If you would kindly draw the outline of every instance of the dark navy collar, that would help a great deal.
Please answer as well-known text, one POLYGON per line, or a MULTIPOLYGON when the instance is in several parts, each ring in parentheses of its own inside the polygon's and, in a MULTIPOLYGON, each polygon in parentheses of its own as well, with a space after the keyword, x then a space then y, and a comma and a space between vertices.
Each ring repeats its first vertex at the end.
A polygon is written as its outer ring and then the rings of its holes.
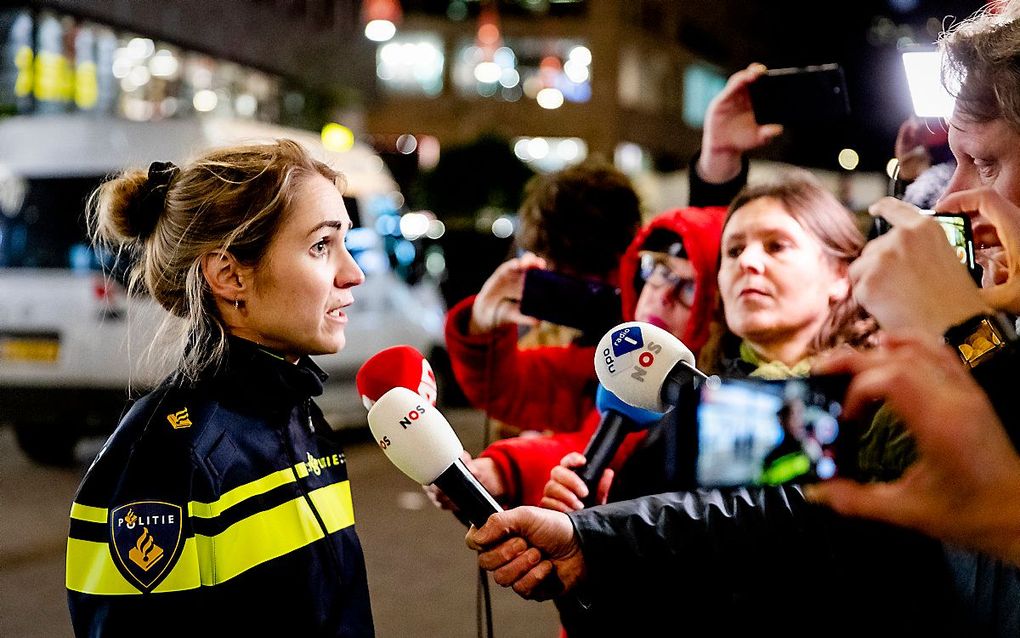
POLYGON ((303 356, 295 363, 288 362, 282 355, 247 340, 231 336, 228 340, 225 362, 219 371, 213 375, 217 385, 222 384, 231 389, 233 394, 253 402, 273 405, 286 404, 292 405, 322 394, 324 381, 329 377, 307 356, 303 356))

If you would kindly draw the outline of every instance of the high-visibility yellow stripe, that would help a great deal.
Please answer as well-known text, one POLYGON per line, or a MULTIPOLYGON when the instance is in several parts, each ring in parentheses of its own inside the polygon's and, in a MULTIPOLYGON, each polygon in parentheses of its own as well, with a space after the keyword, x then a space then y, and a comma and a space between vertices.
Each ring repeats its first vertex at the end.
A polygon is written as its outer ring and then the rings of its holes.
POLYGON ((108 544, 81 540, 73 538, 68 538, 65 586, 70 590, 93 594, 116 595, 139 594, 139 590, 132 586, 118 570, 113 562, 108 544))
POLYGON ((214 518, 230 507, 249 498, 262 494, 282 485, 296 481, 295 474, 291 468, 285 468, 261 478, 235 488, 225 493, 217 500, 209 503, 194 501, 189 503, 189 515, 200 518, 214 518))
MULTIPOLYGON (((323 538, 323 532, 305 498, 298 497, 269 510, 255 514, 234 524, 226 530, 212 537, 197 535, 186 540, 182 556, 167 577, 153 592, 179 591, 220 584, 256 566, 292 552, 323 538)), ((139 594, 139 590, 126 580, 114 563, 108 544, 70 538, 68 542, 66 584, 68 589, 96 595, 139 594)), ((349 482, 343 481, 311 492, 310 497, 330 534, 354 524, 354 515, 349 482)))
POLYGON ((344 482, 321 488, 310 493, 310 497, 316 509, 319 513, 329 534, 354 524, 354 513, 349 481, 344 482))
MULTIPOLYGON (((237 487, 225 493, 218 500, 211 502, 205 502, 193 501, 188 504, 189 515, 199 518, 214 518, 227 509, 249 498, 263 494, 282 485, 294 482, 299 478, 304 478, 308 476, 308 471, 305 463, 301 462, 292 467, 283 469, 251 482, 237 487)), ((100 508, 74 503, 71 510, 71 517, 80 520, 106 524, 109 510, 100 508)))
POLYGON ((74 502, 70 512, 70 518, 90 522, 105 524, 108 520, 108 509, 84 505, 74 502))
MULTIPOLYGON (((296 550, 322 538, 323 532, 306 500, 300 497, 271 509, 241 520, 214 537, 197 536, 203 585, 212 585, 224 582, 260 564, 296 550)), ((355 523, 349 481, 344 481, 313 491, 310 496, 330 534, 355 523)))
MULTIPOLYGON (((138 594, 142 592, 125 578, 115 565, 108 544, 69 538, 68 541, 65 584, 69 590, 98 595, 128 595, 138 594)), ((195 539, 188 538, 181 556, 171 572, 153 591, 158 593, 194 589, 200 586, 198 556, 195 539)))

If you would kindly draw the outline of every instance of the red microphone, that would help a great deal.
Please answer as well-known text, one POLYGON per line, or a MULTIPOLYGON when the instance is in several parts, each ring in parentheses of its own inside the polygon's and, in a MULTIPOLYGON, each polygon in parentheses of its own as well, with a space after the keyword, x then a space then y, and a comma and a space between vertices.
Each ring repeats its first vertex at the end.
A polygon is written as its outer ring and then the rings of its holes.
POLYGON ((409 345, 399 345, 383 349, 371 357, 361 366, 356 376, 356 385, 366 409, 370 409, 383 394, 396 387, 406 388, 416 393, 427 400, 435 407, 437 399, 438 389, 435 375, 429 363, 419 351, 409 345))

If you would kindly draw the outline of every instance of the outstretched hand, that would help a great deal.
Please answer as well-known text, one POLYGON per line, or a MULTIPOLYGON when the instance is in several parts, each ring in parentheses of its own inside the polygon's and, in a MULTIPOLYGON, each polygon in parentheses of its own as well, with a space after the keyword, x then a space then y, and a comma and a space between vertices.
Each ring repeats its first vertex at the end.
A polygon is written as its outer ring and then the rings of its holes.
POLYGON ((1020 460, 989 401, 952 350, 938 341, 923 337, 887 335, 882 346, 870 352, 842 352, 820 360, 813 372, 853 374, 844 404, 845 414, 851 418, 872 401, 885 401, 903 419, 915 438, 919 458, 897 482, 860 484, 844 479, 835 479, 807 486, 805 492, 810 501, 827 505, 843 514, 871 518, 916 529, 929 535, 974 548, 1020 564, 1020 460))
POLYGON ((782 133, 783 127, 778 124, 759 125, 755 119, 748 87, 767 70, 763 65, 756 63, 731 75, 722 91, 711 101, 705 115, 701 152, 696 169, 700 177, 707 182, 717 184, 731 180, 739 174, 743 154, 756 148, 763 146, 782 133))
POLYGON ((928 216, 920 214, 916 207, 891 197, 884 197, 869 208, 871 215, 882 217, 893 226, 888 232, 869 242, 849 268, 854 297, 878 322, 884 330, 911 331, 928 334, 933 338, 941 337, 947 329, 971 317, 991 310, 948 241, 940 225, 928 216))
POLYGON ((465 536, 468 547, 479 552, 479 566, 492 573, 494 580, 503 587, 511 587, 524 599, 545 600, 572 590, 585 577, 585 565, 583 556, 571 522, 565 514, 535 507, 519 507, 492 515, 480 529, 472 527, 465 536))
POLYGON ((484 334, 506 324, 515 324, 533 326, 539 322, 536 318, 524 315, 520 311, 520 302, 523 294, 524 276, 527 270, 535 268, 546 269, 546 261, 532 253, 528 252, 519 257, 509 260, 500 265, 486 281, 476 297, 472 309, 469 328, 470 334, 484 334))

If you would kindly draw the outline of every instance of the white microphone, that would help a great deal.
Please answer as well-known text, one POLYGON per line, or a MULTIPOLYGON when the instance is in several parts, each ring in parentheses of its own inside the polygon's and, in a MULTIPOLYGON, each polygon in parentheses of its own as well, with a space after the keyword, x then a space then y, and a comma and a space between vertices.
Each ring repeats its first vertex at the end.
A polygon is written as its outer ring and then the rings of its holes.
POLYGON ((498 503, 476 479, 460 458, 464 448, 448 422, 437 409, 421 396, 408 388, 394 387, 379 398, 368 412, 369 427, 379 446, 395 466, 420 485, 434 484, 442 490, 471 524, 481 527, 491 514, 502 510, 498 503))
POLYGON ((628 404, 647 410, 663 412, 675 405, 683 387, 708 377, 695 367, 695 358, 690 349, 668 331, 648 323, 633 321, 617 325, 600 340, 595 355, 595 370, 601 385, 628 404))

